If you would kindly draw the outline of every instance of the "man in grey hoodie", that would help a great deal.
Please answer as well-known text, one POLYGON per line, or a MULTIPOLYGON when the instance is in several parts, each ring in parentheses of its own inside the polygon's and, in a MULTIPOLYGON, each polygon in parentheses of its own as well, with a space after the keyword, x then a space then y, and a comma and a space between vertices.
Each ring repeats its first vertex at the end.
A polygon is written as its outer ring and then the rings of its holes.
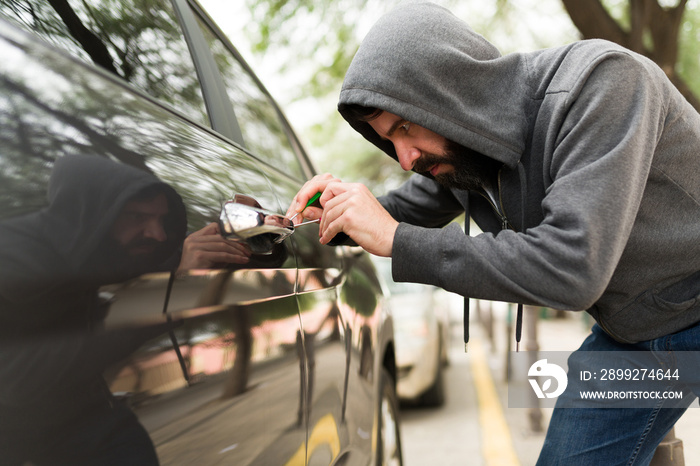
MULTIPOLYGON (((381 19, 366 36, 348 71, 340 94, 339 111, 355 130, 396 160, 404 170, 418 171, 401 187, 376 200, 363 185, 343 183, 329 175, 315 177, 300 190, 288 212, 304 212, 295 220, 320 218, 321 243, 334 243, 342 232, 371 253, 392 257, 394 280, 432 284, 464 296, 589 312, 598 321, 582 349, 612 351, 699 350, 700 342, 700 117, 653 62, 620 46, 600 40, 582 41, 558 48, 501 56, 497 49, 446 10, 430 3, 404 4, 381 19), (485 233, 470 238, 451 220, 466 211, 485 233), (303 206, 319 190, 321 208, 303 206)), ((555 409, 540 464, 642 464, 650 460, 657 445, 684 409, 666 409, 662 415, 650 409, 555 409)))

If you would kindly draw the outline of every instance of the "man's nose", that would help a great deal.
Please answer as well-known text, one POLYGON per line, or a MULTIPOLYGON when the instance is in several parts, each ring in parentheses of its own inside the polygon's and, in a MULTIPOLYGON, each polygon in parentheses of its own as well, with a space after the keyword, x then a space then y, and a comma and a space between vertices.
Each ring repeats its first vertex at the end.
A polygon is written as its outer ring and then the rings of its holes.
POLYGON ((408 144, 395 143, 395 149, 399 163, 403 170, 408 171, 412 170, 414 166, 416 161, 420 158, 421 154, 420 150, 408 144))
POLYGON ((164 228, 162 221, 158 220, 152 220, 147 223, 144 229, 144 235, 146 238, 155 239, 156 241, 163 242, 167 240, 167 235, 164 228))

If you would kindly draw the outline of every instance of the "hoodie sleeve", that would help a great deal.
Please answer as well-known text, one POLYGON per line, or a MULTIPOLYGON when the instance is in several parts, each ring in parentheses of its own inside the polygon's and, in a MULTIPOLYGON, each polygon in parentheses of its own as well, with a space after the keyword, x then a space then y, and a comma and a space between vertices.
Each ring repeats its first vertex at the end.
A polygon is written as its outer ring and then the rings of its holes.
POLYGON ((407 224, 400 224, 394 239, 394 278, 399 281, 414 281, 431 284, 471 297, 578 310, 590 307, 606 289, 626 245, 636 219, 655 149, 662 132, 667 99, 659 90, 660 77, 656 70, 623 52, 608 52, 592 63, 567 92, 546 96, 541 107, 549 112, 546 122, 538 121, 535 130, 545 132, 534 137, 546 137, 550 143, 545 159, 545 176, 551 178, 541 205, 544 218, 539 224, 520 232, 507 230, 495 235, 489 234, 467 237, 453 224, 442 230, 430 230, 407 224))
POLYGON ((453 195, 450 191, 442 187, 432 179, 422 175, 415 174, 398 188, 378 198, 383 207, 398 221, 434 228, 442 227, 464 212, 464 208, 453 195))

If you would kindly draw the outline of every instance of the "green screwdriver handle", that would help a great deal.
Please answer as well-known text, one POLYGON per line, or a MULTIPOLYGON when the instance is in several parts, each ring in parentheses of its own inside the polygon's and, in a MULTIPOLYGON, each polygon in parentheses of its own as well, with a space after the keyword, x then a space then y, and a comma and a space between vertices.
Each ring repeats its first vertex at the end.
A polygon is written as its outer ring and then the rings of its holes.
POLYGON ((304 210, 312 204, 317 200, 319 199, 322 194, 320 191, 313 196, 311 197, 304 208, 300 211, 293 215, 290 219, 290 220, 294 220, 295 217, 304 210))

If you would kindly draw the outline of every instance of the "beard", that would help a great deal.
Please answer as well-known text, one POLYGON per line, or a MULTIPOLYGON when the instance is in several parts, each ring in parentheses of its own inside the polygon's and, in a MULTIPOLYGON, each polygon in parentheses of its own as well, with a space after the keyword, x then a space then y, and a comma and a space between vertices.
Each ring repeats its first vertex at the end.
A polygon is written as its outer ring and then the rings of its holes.
POLYGON ((134 240, 126 245, 120 243, 112 238, 105 238, 84 266, 81 272, 101 285, 120 282, 145 274, 164 270, 162 265, 167 256, 168 250, 165 244, 151 239, 144 239, 134 240), (149 252, 135 251, 133 249, 147 247, 152 248, 149 252))
POLYGON ((136 238, 127 243, 128 244, 121 245, 121 249, 129 256, 133 258, 139 258, 143 259, 145 257, 152 256, 162 248, 163 242, 150 238, 136 238))
POLYGON ((433 178, 441 185, 447 188, 454 188, 462 190, 478 190, 487 189, 494 185, 497 177, 498 171, 503 164, 482 154, 459 144, 453 141, 447 140, 443 155, 429 154, 422 155, 415 164, 414 171, 433 178), (453 169, 447 172, 432 176, 428 171, 437 164, 443 164, 450 165, 453 169))

